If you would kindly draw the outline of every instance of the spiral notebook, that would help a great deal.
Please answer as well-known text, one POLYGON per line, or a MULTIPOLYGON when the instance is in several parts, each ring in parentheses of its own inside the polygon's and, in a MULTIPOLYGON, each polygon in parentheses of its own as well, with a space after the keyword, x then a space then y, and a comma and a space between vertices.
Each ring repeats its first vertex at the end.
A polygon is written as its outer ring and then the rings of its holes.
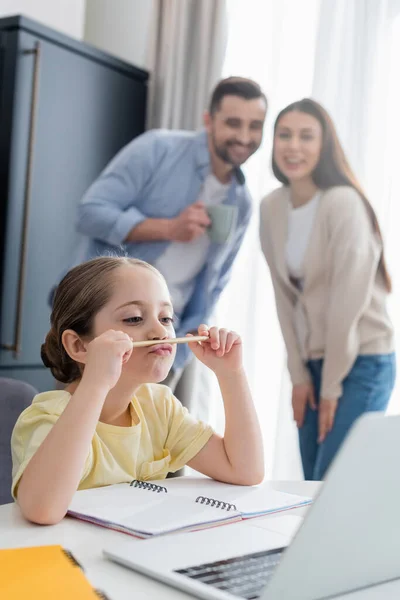
POLYGON ((144 482, 135 480, 128 484, 119 484, 76 492, 69 507, 68 514, 73 517, 142 538, 146 538, 169 533, 197 530, 243 520, 302 506, 311 503, 311 498, 290 494, 272 489, 269 484, 251 487, 228 485, 207 478, 183 477, 164 481, 161 486, 159 482, 144 482))
POLYGON ((73 599, 86 600, 108 600, 105 594, 93 588, 86 578, 77 562, 71 553, 65 550, 60 546, 43 546, 0 550, 0 598, 7 600, 19 600, 23 599, 36 600, 69 600, 73 599))

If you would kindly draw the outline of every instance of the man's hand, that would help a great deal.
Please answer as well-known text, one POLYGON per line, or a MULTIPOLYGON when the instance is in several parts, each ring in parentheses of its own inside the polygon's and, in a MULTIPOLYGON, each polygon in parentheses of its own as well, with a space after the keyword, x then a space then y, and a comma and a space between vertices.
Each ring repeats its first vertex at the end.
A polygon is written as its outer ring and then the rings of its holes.
POLYGON ((207 228, 211 225, 211 221, 206 211, 204 203, 200 202, 196 202, 186 208, 175 218, 150 218, 146 219, 134 227, 128 234, 124 242, 129 243, 160 241, 175 241, 188 242, 196 239, 204 234, 207 228))
POLYGON ((169 220, 168 236, 171 241, 189 242, 194 240, 203 235, 208 227, 211 225, 211 221, 207 214, 204 203, 200 202, 196 202, 186 208, 176 217, 169 220))

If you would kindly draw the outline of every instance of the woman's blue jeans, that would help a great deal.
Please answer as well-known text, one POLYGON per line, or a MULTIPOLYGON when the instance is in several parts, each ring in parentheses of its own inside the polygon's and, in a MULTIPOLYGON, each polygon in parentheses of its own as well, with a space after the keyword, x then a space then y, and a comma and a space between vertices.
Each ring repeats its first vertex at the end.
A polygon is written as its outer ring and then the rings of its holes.
MULTIPOLYGON (((343 394, 339 400, 333 427, 322 443, 318 444, 318 410, 313 410, 307 405, 303 426, 299 430, 300 450, 305 480, 322 480, 328 468, 340 447, 349 430, 358 417, 367 412, 386 410, 395 383, 396 371, 395 353, 381 355, 359 355, 356 360, 351 370, 343 382, 343 394)), ((307 366, 310 372, 318 406, 320 398, 321 382, 323 366, 323 359, 308 361, 307 366)))

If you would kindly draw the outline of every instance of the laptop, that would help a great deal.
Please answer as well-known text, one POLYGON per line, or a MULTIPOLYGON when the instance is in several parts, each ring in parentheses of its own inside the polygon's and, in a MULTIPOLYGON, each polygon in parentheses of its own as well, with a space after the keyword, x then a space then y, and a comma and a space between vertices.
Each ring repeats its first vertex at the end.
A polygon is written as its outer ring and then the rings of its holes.
POLYGON ((163 536, 145 541, 126 541, 106 547, 103 551, 108 559, 204 599, 233 600, 243 598, 253 600, 319 600, 400 578, 400 416, 384 416, 374 412, 361 417, 352 428, 330 469, 318 495, 299 527, 299 516, 290 523, 290 515, 254 520, 196 532, 163 536))

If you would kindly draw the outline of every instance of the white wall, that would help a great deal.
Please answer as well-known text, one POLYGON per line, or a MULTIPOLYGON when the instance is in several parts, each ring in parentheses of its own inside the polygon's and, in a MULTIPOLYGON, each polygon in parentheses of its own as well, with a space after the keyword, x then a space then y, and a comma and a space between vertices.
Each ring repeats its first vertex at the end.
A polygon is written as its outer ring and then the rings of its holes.
POLYGON ((23 15, 78 39, 83 39, 85 11, 86 0, 0 0, 0 17, 16 15, 23 15))
POLYGON ((154 39, 156 25, 157 5, 157 0, 87 0, 84 36, 85 41, 128 62, 151 71, 153 63, 154 39))

